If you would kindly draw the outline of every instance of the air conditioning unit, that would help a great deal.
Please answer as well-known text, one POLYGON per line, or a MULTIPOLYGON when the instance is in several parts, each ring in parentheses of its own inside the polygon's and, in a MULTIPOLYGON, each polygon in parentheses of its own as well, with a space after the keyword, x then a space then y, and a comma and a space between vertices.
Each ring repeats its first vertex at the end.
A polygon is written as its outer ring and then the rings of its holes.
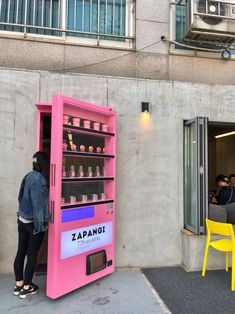
POLYGON ((235 0, 225 1, 227 0, 185 0, 185 35, 184 39, 189 40, 195 40, 209 42, 231 43, 235 42, 235 0))

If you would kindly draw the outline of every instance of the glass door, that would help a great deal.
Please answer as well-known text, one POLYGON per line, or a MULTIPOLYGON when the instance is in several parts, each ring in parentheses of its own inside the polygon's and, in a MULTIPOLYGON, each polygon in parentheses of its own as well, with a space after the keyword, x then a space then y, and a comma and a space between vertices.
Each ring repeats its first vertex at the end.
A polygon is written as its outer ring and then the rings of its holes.
POLYGON ((204 222, 208 212, 208 188, 207 190, 208 182, 208 143, 208 118, 204 117, 197 117, 193 119, 185 122, 184 131, 184 224, 186 228, 197 234, 203 234, 205 231, 205 227, 204 222))

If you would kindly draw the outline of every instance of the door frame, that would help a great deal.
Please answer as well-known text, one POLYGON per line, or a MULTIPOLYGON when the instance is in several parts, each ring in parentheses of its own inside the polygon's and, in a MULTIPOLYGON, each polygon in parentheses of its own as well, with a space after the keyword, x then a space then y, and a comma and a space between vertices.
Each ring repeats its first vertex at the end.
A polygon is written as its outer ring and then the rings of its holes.
POLYGON ((184 176, 183 180, 184 184, 183 192, 184 202, 184 227, 197 234, 205 234, 205 219, 208 215, 208 125, 209 121, 208 117, 196 117, 188 120, 184 120, 184 129, 183 162, 184 176), (187 224, 185 219, 186 207, 186 187, 187 181, 186 158, 186 136, 185 138, 186 127, 193 124, 196 129, 196 155, 196 170, 195 174, 196 178, 196 197, 195 214, 196 218, 195 227, 191 226, 187 224))

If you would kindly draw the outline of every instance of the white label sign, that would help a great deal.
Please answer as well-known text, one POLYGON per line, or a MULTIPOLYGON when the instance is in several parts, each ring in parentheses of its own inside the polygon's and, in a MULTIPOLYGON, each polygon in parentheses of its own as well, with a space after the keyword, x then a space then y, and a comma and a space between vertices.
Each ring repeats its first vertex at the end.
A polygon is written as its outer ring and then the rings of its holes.
POLYGON ((61 233, 61 259, 63 259, 90 251, 101 247, 106 246, 112 243, 112 221, 107 223, 99 224, 83 228, 66 231, 61 233))

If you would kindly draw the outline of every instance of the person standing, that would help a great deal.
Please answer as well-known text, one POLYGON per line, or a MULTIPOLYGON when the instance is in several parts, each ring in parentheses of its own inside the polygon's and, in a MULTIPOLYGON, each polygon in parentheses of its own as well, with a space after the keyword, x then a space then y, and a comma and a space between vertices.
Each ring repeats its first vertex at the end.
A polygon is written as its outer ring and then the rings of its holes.
POLYGON ((18 218, 18 248, 14 263, 15 282, 14 291, 14 295, 17 295, 21 298, 37 293, 39 289, 32 281, 36 266, 37 256, 43 240, 44 233, 47 229, 47 225, 50 218, 49 209, 49 156, 44 152, 38 151, 33 156, 33 170, 26 175, 23 179, 21 185, 18 198, 19 204, 19 209, 17 214, 18 218), (27 260, 25 265, 25 259, 27 255, 27 260))

